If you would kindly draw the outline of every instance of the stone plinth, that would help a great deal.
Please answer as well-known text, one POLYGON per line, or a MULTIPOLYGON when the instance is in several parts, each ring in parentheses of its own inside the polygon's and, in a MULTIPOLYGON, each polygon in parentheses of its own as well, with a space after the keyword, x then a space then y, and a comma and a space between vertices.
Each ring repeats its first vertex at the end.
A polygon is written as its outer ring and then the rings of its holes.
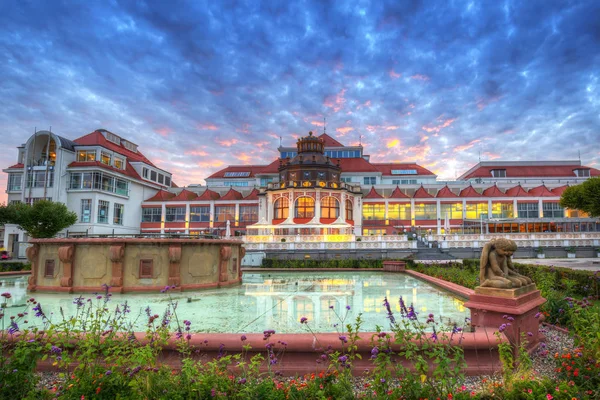
POLYGON ((384 272, 405 272, 406 270, 406 262, 404 261, 383 261, 383 268, 384 272))
POLYGON ((511 343, 517 347, 520 343, 521 332, 529 340, 528 348, 534 348, 543 337, 538 332, 540 320, 535 317, 540 307, 547 300, 540 296, 540 291, 536 289, 534 283, 523 288, 511 289, 500 289, 479 287, 475 288, 475 292, 464 305, 471 310, 472 326, 498 329, 502 324, 506 324, 505 334, 511 343))

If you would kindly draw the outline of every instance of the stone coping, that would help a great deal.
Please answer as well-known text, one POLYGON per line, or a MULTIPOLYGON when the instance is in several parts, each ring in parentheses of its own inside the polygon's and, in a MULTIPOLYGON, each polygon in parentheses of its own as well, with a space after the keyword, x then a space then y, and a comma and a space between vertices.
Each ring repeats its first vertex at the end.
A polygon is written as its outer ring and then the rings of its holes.
POLYGON ((0 277, 20 276, 29 275, 31 274, 31 270, 28 270, 24 271, 8 271, 0 272, 0 277))
POLYGON ((383 270, 383 268, 268 268, 256 267, 258 268, 250 267, 243 267, 241 272, 299 272, 303 271, 312 272, 333 272, 337 271, 348 272, 357 272, 361 271, 374 272, 374 271, 381 272, 388 272, 383 270))
POLYGON ((469 299, 475 292, 474 290, 464 287, 460 285, 427 275, 416 271, 411 270, 407 270, 404 272, 416 278, 427 282, 450 292, 460 297, 465 299, 469 299))
POLYGON ((146 244, 150 243, 155 244, 235 244, 242 245, 245 243, 241 240, 221 239, 181 239, 171 238, 167 239, 147 238, 122 238, 117 237, 113 238, 61 238, 39 239, 30 239, 29 243, 38 244, 57 244, 61 245, 70 244, 99 244, 97 245, 118 243, 119 244, 146 244))

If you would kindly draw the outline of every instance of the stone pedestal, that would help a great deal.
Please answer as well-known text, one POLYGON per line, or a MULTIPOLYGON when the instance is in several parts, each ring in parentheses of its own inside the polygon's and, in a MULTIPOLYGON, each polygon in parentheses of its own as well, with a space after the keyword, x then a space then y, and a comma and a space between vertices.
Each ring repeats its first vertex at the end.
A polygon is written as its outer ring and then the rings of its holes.
POLYGON ((511 289, 503 289, 480 287, 475 287, 475 292, 464 305, 471 310, 471 321, 473 326, 497 329, 503 324, 507 324, 504 333, 513 345, 519 346, 522 332, 529 342, 528 348, 534 348, 543 337, 538 332, 540 320, 535 317, 540 307, 547 300, 540 296, 540 291, 536 289, 535 283, 521 288, 511 289))
POLYGON ((386 272, 405 272, 406 270, 406 262, 404 261, 383 261, 383 271, 386 272))

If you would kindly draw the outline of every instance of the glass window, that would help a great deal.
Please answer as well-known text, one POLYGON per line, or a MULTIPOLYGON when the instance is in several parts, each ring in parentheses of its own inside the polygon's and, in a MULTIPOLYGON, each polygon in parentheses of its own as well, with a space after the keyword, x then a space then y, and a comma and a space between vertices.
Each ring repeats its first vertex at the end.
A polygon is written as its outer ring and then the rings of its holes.
POLYGON ((377 204, 363 203, 363 220, 385 220, 385 204, 377 204))
POLYGON ((119 158, 115 158, 114 161, 114 166, 119 169, 124 169, 124 162, 123 160, 119 158))
POLYGON ((164 175, 162 174, 158 174, 158 183, 163 184, 164 182, 164 175))
POLYGON ((115 193, 121 195, 127 196, 128 194, 128 181, 127 181, 120 179, 115 179, 115 184, 116 182, 115 189, 115 193))
POLYGON ((164 184, 167 186, 171 186, 171 178, 167 176, 165 176, 164 180, 164 184))
POLYGON ((345 216, 346 220, 353 220, 353 205, 351 201, 350 200, 346 200, 345 203, 345 216))
POLYGON ((352 182, 352 178, 350 177, 342 177, 341 180, 343 182, 349 183, 352 182))
POLYGON ((143 208, 142 218, 142 222, 161 222, 162 207, 153 207, 151 208, 143 208))
POLYGON ((410 203, 403 203, 401 204, 388 204, 388 219, 393 220, 411 220, 411 212, 410 203))
POLYGON ((148 172, 149 172, 148 168, 145 168, 145 166, 142 170, 142 175, 144 179, 148 179, 148 172))
POLYGON ((85 189, 91 189, 92 187, 93 178, 93 174, 91 173, 83 173, 82 176, 82 188, 85 189))
POLYGON ((307 197, 301 197, 296 200, 295 217, 298 218, 314 218, 314 199, 307 197))
POLYGON ((543 203, 543 218, 563 218, 564 216, 564 208, 560 207, 559 203, 543 203))
POLYGON ((275 201, 274 206, 274 219, 284 219, 288 218, 289 214, 289 200, 286 198, 280 198, 275 201))
POLYGON ((108 223, 109 206, 109 202, 107 201, 99 200, 98 205, 98 217, 97 222, 100 223, 108 223))
POLYGON ((334 197, 328 196, 330 197, 325 197, 321 199, 321 218, 327 218, 334 219, 339 217, 339 202, 334 197))
POLYGON ((210 220, 210 206, 196 206, 194 207, 190 207, 190 221, 193 222, 209 222, 210 220))
POLYGON ((44 187, 45 179, 45 172, 41 171, 37 172, 35 172, 34 183, 34 187, 44 187))
POLYGON ((19 173, 11 173, 9 174, 8 185, 8 191, 17 191, 22 189, 22 178, 23 174, 19 173))
POLYGON ((466 206, 465 219, 482 219, 480 218, 487 219, 488 217, 488 203, 487 202, 483 203, 467 204, 466 206))
POLYGON ((168 222, 184 222, 185 220, 185 207, 167 207, 166 210, 166 214, 165 221, 168 222))
POLYGON ((492 206, 492 218, 513 218, 514 216, 514 210, 513 203, 493 203, 492 206))
POLYGON ((309 321, 314 320, 314 306, 311 298, 302 296, 303 297, 298 297, 294 298, 294 302, 296 315, 296 320, 298 320, 302 317, 306 317, 309 321))
POLYGON ((115 203, 114 205, 113 220, 113 224, 118 225, 123 225, 123 223, 124 205, 122 204, 115 203))
POLYGON ((81 202, 81 209, 80 222, 85 223, 90 223, 91 221, 92 205, 92 200, 90 199, 82 199, 81 202))
POLYGON ((376 183, 376 177, 364 177, 364 184, 367 185, 375 185, 376 183))
POLYGON ((113 192, 114 186, 114 178, 110 176, 104 175, 102 175, 102 190, 104 191, 113 192))
POLYGON ((423 203, 419 204, 415 204, 415 220, 433 220, 437 219, 437 208, 436 204, 432 203, 423 203))
POLYGON ((539 209, 537 201, 536 203, 519 203, 517 204, 518 214, 518 218, 539 218, 539 209))
POLYGON ((240 214, 239 219, 240 217, 240 222, 253 223, 258 221, 258 206, 240 206, 240 211, 239 209, 240 214))
POLYGON ((235 217, 235 206, 216 206, 215 209, 215 221, 218 222, 224 222, 228 220, 233 221, 234 221, 235 217))
POLYGON ((463 219, 463 208, 462 203, 455 203, 451 204, 440 204, 440 211, 441 213, 440 218, 445 219, 447 215, 449 219, 463 219))
POLYGON ((155 181, 157 180, 157 172, 155 171, 151 171, 150 176, 150 180, 155 181))
POLYGON ((94 150, 82 150, 77 152, 77 161, 84 162, 86 162, 95 161, 96 157, 96 151, 94 150))
POLYGON ((107 153, 103 152, 101 152, 101 161, 102 163, 107 165, 111 165, 111 155, 107 153))

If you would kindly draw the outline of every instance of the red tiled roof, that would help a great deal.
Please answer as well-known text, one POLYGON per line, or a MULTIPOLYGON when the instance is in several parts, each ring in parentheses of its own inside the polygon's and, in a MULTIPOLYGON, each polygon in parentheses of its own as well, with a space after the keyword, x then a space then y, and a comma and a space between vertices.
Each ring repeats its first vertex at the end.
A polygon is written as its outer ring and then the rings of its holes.
POLYGON ((545 185, 542 185, 537 187, 529 189, 528 193, 530 196, 539 197, 556 197, 556 194, 551 192, 545 185))
POLYGON ((445 186, 437 192, 436 197, 440 198, 459 197, 454 193, 453 193, 447 185, 445 186))
POLYGON ((151 162, 140 152, 134 152, 121 145, 108 141, 100 131, 97 130, 93 132, 74 140, 77 145, 84 146, 89 146, 98 145, 125 156, 130 161, 134 161, 143 162, 152 166, 156 166, 151 162))
POLYGON ((393 190, 389 198, 410 198, 400 190, 398 186, 393 190))
POLYGON ((214 173, 206 179, 213 179, 217 178, 234 179, 254 177, 259 172, 269 166, 263 165, 231 165, 214 173), (249 176, 239 177, 241 176, 233 177, 225 177, 226 172, 249 172, 249 176))
POLYGON ((174 201, 188 201, 197 197, 197 194, 186 189, 183 189, 180 193, 171 199, 169 200, 174 201))
POLYGON ((152 197, 146 200, 147 202, 151 201, 155 201, 160 202, 169 200, 176 196, 175 195, 175 194, 165 190, 160 190, 152 197))
POLYGON ((258 200, 258 193, 259 193, 257 189, 255 188, 242 200, 258 200))
POLYGON ((422 186, 414 193, 413 198, 432 198, 433 196, 427 192, 427 190, 422 186))
POLYGON ((506 190, 506 194, 507 196, 516 197, 529 197, 529 195, 527 192, 520 184, 516 186, 506 190))
POLYGON ((368 193, 362 198, 383 198, 383 196, 378 193, 375 189, 373 185, 372 187, 368 193))
POLYGON ((215 200, 220 198, 220 195, 216 192, 213 191, 209 189, 206 189, 203 193, 193 200, 200 201, 215 200))
MULTIPOLYGON (((130 161, 126 161, 125 166, 126 166, 125 170, 119 169, 112 166, 107 165, 99 161, 83 162, 77 161, 69 163, 68 168, 83 167, 98 167, 123 174, 124 175, 129 176, 135 179, 139 180, 143 180, 137 172, 129 162, 130 161)), ((155 184, 157 183, 151 182, 155 184)))
POLYGON ((321 139, 322 139, 326 147, 345 147, 345 146, 327 134, 325 133, 324 133, 317 137, 321 139))
POLYGON ((18 163, 14 165, 7 168, 8 169, 20 169, 24 168, 24 164, 22 163, 18 163))
POLYGON ((467 188, 461 190, 459 197, 482 197, 482 194, 478 193, 472 186, 468 186, 467 188))
POLYGON ((506 194, 499 189, 496 185, 493 185, 483 191, 483 195, 487 197, 506 197, 506 194))
POLYGON ((415 176, 430 175, 435 176, 435 174, 427 169, 422 167, 417 164, 395 163, 370 163, 374 167, 384 175, 386 176, 399 177, 406 177, 415 176), (412 169, 416 170, 417 174, 403 174, 399 175, 397 174, 392 174, 392 170, 409 170, 412 169))
POLYGON ((558 196, 562 196, 563 192, 570 186, 568 185, 562 185, 564 186, 557 187, 552 189, 551 192, 558 196))
POLYGON ((228 192, 223 196, 219 199, 222 200, 239 200, 243 199, 243 195, 239 192, 235 190, 232 188, 230 188, 228 192))
POLYGON ((278 158, 271 163, 265 166, 260 170, 255 173, 258 174, 266 174, 268 173, 272 174, 274 173, 278 173, 278 169, 280 164, 280 159, 278 158))
POLYGON ((331 162, 335 165, 337 165, 339 159, 339 163, 342 173, 347 172, 380 172, 377 168, 364 159, 359 157, 354 158, 339 158, 331 159, 331 162))
POLYGON ((539 177, 576 177, 574 170, 579 169, 590 169, 590 176, 600 176, 600 170, 583 166, 571 165, 548 165, 526 166, 505 166, 501 165, 493 166, 487 165, 485 166, 481 166, 466 175, 460 177, 460 179, 467 179, 480 177, 485 178, 492 177, 491 172, 493 170, 506 170, 506 178, 515 178, 520 177, 524 178, 539 177))

